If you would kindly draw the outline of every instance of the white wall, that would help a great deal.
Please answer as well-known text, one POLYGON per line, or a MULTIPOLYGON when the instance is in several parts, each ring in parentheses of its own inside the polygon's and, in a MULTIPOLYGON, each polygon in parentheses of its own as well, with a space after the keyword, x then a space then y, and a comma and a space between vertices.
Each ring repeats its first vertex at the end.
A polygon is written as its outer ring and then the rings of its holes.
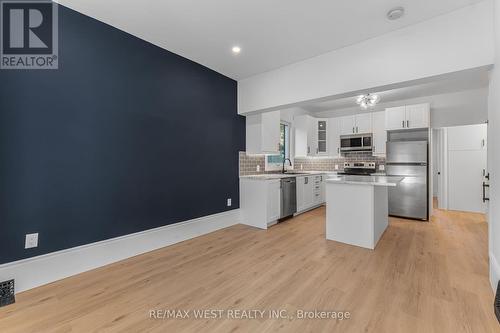
POLYGON ((401 83, 492 64, 494 51, 491 41, 493 37, 492 0, 487 0, 403 29, 398 30, 366 41, 242 80, 238 82, 238 113, 243 114, 258 111, 282 108, 303 102, 343 96, 371 88, 388 87, 401 83))
POLYGON ((495 64, 496 68, 492 71, 490 84, 489 97, 489 110, 488 114, 489 118, 488 139, 488 161, 490 176, 490 187, 489 226, 490 273, 490 280, 495 291, 497 282, 500 278, 500 268, 499 264, 500 256, 500 182, 498 177, 500 177, 500 111, 500 0, 495 0, 494 16, 495 18, 495 34, 494 39, 495 51, 495 64))
MULTIPOLYGON (((423 103, 431 103, 431 126, 435 128, 457 126, 477 124, 481 124, 486 122, 488 118, 488 88, 482 88, 480 89, 468 90, 459 92, 427 96, 379 104, 370 111, 382 111, 386 108, 390 107, 423 103)), ((354 107, 345 109, 328 111, 316 113, 315 116, 322 117, 334 117, 362 112, 359 107, 355 106, 354 107)))

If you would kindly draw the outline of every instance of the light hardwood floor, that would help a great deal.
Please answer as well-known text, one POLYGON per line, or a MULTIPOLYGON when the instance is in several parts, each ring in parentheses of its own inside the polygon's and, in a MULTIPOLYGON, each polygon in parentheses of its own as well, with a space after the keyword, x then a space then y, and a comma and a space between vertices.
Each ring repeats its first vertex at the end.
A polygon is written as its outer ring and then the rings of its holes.
POLYGON ((325 240, 325 208, 319 208, 264 231, 241 225, 224 229, 211 234, 152 252, 19 294, 16 305, 0 308, 0 332, 275 332, 500 332, 492 310, 493 294, 488 281, 487 227, 482 214, 437 211, 429 224, 392 218, 389 227, 374 251, 325 240), (351 319, 340 321, 324 319, 311 320, 265 319, 241 320, 149 319, 149 309, 287 309, 292 315, 297 309, 350 311, 351 319))

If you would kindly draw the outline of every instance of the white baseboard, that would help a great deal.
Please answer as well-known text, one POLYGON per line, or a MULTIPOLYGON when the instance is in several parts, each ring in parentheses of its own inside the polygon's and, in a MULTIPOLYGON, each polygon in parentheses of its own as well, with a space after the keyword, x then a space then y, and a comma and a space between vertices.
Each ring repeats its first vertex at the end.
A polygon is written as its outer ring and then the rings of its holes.
POLYGON ((16 293, 30 289, 109 264, 144 253, 209 233, 224 228, 240 223, 240 209, 228 211, 190 220, 119 237, 80 246, 43 255, 0 265, 0 281, 15 279, 16 293))
POLYGON ((494 294, 496 291, 498 282, 500 279, 500 266, 496 258, 491 251, 490 253, 489 251, 489 259, 490 277, 490 281, 494 294))

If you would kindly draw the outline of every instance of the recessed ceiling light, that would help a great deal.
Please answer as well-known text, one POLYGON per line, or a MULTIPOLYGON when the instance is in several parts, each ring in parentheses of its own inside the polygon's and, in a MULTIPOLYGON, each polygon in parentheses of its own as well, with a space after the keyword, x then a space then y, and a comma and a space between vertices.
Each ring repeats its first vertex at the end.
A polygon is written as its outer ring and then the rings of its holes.
POLYGON ((395 7, 387 12, 387 18, 390 20, 396 20, 404 16, 405 10, 403 7, 395 7))
POLYGON ((232 48, 232 52, 235 54, 239 54, 241 52, 241 48, 238 46, 233 46, 232 48))

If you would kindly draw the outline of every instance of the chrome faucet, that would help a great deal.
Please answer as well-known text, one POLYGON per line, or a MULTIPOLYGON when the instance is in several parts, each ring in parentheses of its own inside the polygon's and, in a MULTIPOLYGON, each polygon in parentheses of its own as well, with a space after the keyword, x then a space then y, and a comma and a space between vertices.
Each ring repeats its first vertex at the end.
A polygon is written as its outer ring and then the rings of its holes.
POLYGON ((288 159, 289 163, 289 165, 292 166, 292 163, 290 159, 289 158, 285 158, 283 161, 282 168, 282 173, 284 174, 286 172, 285 167, 285 163, 288 159))

